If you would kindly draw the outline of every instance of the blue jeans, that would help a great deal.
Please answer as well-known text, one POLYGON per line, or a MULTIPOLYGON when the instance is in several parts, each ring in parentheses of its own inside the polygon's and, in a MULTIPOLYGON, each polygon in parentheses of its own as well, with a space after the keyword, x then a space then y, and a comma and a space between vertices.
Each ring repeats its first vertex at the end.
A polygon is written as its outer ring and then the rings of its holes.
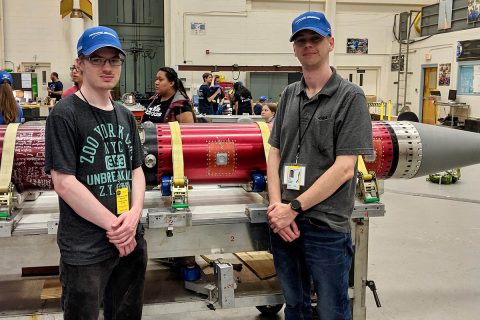
POLYGON ((312 320, 311 295, 311 284, 313 278, 313 284, 317 297, 317 312, 321 320, 352 320, 348 292, 349 273, 351 265, 353 252, 350 233, 335 232, 317 220, 302 217, 296 221, 300 231, 300 237, 291 243, 285 241, 279 236, 270 230, 271 246, 277 275, 286 301, 285 314, 285 320, 312 320))
POLYGON ((104 319, 123 319, 127 320, 140 319, 142 315, 145 274, 147 263, 147 245, 143 237, 138 237, 135 250, 127 256, 121 258, 116 256, 92 265, 69 265, 60 260, 60 279, 62 286, 62 293, 61 302, 64 313, 64 319, 97 320, 102 302, 104 309, 104 319))

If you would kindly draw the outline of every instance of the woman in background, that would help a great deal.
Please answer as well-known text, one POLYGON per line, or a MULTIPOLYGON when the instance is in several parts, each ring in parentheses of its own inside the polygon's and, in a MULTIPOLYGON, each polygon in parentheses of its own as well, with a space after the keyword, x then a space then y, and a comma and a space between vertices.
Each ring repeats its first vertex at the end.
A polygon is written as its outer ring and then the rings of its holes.
POLYGON ((142 122, 150 121, 154 123, 165 123, 175 121, 182 123, 195 123, 195 117, 192 104, 186 92, 182 82, 174 69, 167 67, 160 67, 157 73, 155 83, 155 95, 152 101, 146 109, 143 117, 142 122))
POLYGON ((277 107, 278 106, 274 103, 263 104, 261 115, 263 119, 264 119, 266 123, 270 123, 273 124, 275 115, 276 113, 277 107))
POLYGON ((71 87, 66 90, 63 91, 62 95, 62 99, 76 92, 80 89, 83 82, 83 77, 81 72, 77 69, 76 64, 73 64, 70 68, 70 74, 71 80, 74 84, 75 85, 71 87))
POLYGON ((252 115, 254 112, 254 107, 252 95, 248 89, 242 85, 240 85, 238 89, 235 93, 235 114, 238 115, 248 114, 252 115))
POLYGON ((21 123, 23 116, 23 109, 19 106, 15 100, 12 87, 13 81, 11 74, 5 71, 0 70, 0 124, 7 124, 16 122, 21 123))

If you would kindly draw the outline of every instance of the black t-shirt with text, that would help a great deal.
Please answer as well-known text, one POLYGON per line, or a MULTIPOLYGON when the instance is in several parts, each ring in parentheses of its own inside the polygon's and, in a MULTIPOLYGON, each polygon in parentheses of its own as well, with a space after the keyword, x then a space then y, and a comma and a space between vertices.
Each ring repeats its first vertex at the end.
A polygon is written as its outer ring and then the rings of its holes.
POLYGON ((208 99, 211 95, 209 86, 205 84, 202 84, 199 88, 197 93, 198 95, 198 109, 200 113, 209 114, 211 114, 212 110, 212 103, 208 101, 208 99))
POLYGON ((251 104, 252 98, 250 95, 246 97, 243 96, 243 95, 236 93, 235 96, 235 101, 238 102, 238 110, 237 114, 240 115, 244 114, 245 113, 252 114, 252 109, 251 104))
MULTIPOLYGON (((150 121, 154 123, 163 123, 165 115, 169 107, 173 100, 174 96, 169 99, 162 102, 160 96, 153 101, 152 101, 146 109, 143 117, 142 122, 150 121)), ((187 112, 193 112, 190 105, 186 99, 182 107, 173 108, 172 112, 174 113, 175 117, 182 113, 187 112)))
MULTIPOLYGON (((48 88, 53 91, 55 92, 58 91, 63 91, 63 84, 60 80, 53 82, 48 82, 48 88)), ((50 93, 48 94, 50 98, 55 98, 57 102, 58 101, 63 97, 61 96, 63 95, 59 94, 50 93)))
MULTIPOLYGON (((45 138, 45 170, 48 174, 52 170, 73 175, 114 215, 116 211, 116 188, 128 187, 131 206, 132 171, 142 165, 143 154, 140 140, 133 114, 123 106, 115 105, 115 111, 106 111, 91 106, 75 95, 63 99, 55 106, 47 119, 45 138)), ((57 241, 63 261, 73 265, 83 265, 95 263, 102 261, 118 254, 116 247, 109 242, 104 229, 80 217, 64 200, 59 197, 60 217, 57 236, 57 241)))

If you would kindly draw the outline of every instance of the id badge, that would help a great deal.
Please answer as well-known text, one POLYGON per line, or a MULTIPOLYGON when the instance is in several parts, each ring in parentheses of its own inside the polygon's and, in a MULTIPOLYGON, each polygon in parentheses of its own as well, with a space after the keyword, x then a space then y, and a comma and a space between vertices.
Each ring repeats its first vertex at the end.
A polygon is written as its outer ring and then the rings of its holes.
POLYGON ((117 188, 116 191, 116 197, 117 211, 117 215, 119 215, 129 210, 129 201, 128 188, 117 188))
POLYGON ((306 169, 305 165, 299 164, 286 164, 284 167, 283 182, 289 190, 300 190, 300 187, 305 185, 305 175, 306 169))

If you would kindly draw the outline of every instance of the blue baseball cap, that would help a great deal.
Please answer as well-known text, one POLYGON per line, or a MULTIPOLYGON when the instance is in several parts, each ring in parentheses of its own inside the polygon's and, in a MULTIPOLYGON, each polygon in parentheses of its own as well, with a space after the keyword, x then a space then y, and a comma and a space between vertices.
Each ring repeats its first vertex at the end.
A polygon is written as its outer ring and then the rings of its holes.
POLYGON ((77 45, 77 52, 78 56, 82 55, 89 55, 101 48, 106 47, 111 47, 116 49, 126 56, 125 52, 122 48, 118 35, 113 29, 107 27, 101 26, 96 26, 85 30, 82 35, 79 39, 77 45))
POLYGON ((269 98, 266 96, 260 96, 259 98, 259 102, 260 100, 262 102, 267 100, 269 98))
POLYGON ((315 32, 319 34, 324 37, 331 36, 331 28, 330 24, 323 13, 321 12, 308 11, 300 15, 293 20, 292 25, 292 34, 290 38, 290 42, 292 42, 297 34, 299 32, 303 30, 310 30, 315 32))
POLYGON ((6 80, 11 85, 13 85, 13 79, 12 75, 8 72, 3 70, 0 70, 0 84, 2 83, 6 80))

